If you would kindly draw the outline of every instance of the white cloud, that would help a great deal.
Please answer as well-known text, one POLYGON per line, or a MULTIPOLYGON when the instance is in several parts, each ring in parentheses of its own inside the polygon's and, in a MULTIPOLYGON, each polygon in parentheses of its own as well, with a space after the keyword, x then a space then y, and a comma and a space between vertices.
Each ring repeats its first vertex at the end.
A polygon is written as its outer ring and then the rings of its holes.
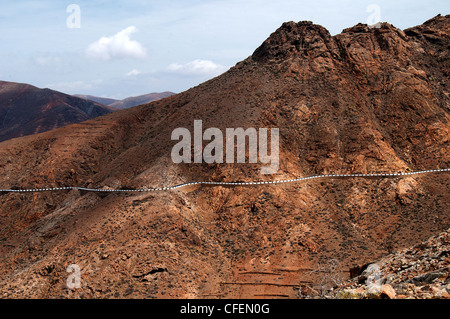
POLYGON ((103 60, 109 60, 113 58, 142 58, 146 57, 146 50, 139 42, 130 39, 130 35, 137 32, 139 30, 134 26, 130 26, 110 37, 102 37, 97 41, 89 45, 86 51, 86 55, 91 58, 103 60))
POLYGON ((174 72, 191 75, 218 75, 222 73, 228 69, 225 66, 215 63, 209 60, 202 60, 198 59, 185 64, 172 63, 168 67, 168 71, 174 72))
POLYGON ((139 70, 135 69, 132 70, 124 75, 126 76, 124 77, 129 77, 136 76, 142 73, 139 70))

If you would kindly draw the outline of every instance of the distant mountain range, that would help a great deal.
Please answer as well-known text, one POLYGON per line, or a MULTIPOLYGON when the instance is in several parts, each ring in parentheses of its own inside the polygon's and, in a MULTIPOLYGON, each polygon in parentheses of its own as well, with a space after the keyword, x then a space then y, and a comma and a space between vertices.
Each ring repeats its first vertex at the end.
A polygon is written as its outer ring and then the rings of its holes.
POLYGON ((139 105, 148 103, 168 97, 176 93, 170 92, 162 92, 160 93, 152 93, 138 96, 130 97, 120 100, 89 95, 81 95, 79 94, 73 96, 85 99, 118 109, 124 109, 132 107, 139 105))
POLYGON ((171 92, 153 93, 119 100, 86 95, 69 95, 46 88, 42 89, 28 84, 2 81, 0 81, 0 142, 18 137, 40 133, 71 124, 77 123, 110 113, 119 109, 124 109, 158 100, 176 94, 171 92))
POLYGON ((0 142, 14 138, 43 132, 71 124, 80 122, 113 112, 116 109, 93 101, 82 99, 49 89, 41 89, 31 85, 19 83, 0 81, 0 142))
POLYGON ((109 105, 119 101, 119 100, 114 99, 110 98, 99 97, 90 95, 86 95, 76 94, 77 95, 72 95, 74 96, 83 99, 92 101, 105 105, 109 105))

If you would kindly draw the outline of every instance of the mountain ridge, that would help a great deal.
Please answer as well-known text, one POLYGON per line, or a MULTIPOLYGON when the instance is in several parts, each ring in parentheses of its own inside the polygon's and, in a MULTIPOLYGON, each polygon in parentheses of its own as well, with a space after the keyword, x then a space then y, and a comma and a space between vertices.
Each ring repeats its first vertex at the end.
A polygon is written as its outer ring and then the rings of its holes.
POLYGON ((112 112, 112 108, 100 104, 82 100, 63 93, 46 88, 42 89, 36 87, 28 84, 12 82, 0 81, 0 122, 3 126, 0 130, 0 141, 2 141, 27 135, 36 134, 63 126, 79 122, 112 112))
MULTIPOLYGON (((437 16, 426 24, 402 31, 385 24, 378 29, 359 25, 331 38, 321 27, 305 23, 281 27, 283 32, 269 37, 255 53, 223 74, 191 89, 168 98, 34 136, 3 142, 0 149, 0 173, 3 188, 82 186, 108 189, 162 186, 191 181, 268 181, 331 173, 373 173, 448 168, 450 162, 448 96, 448 62, 443 58, 448 46, 450 16, 437 16), (260 164, 242 163, 229 164, 207 163, 175 164, 170 159, 173 130, 180 127, 191 129, 199 118, 205 127, 280 128, 280 166, 277 174, 260 176, 260 164)), ((335 258, 346 269, 378 259, 390 252, 419 242, 450 227, 448 198, 449 180, 446 174, 387 179, 311 181, 295 185, 232 188, 195 186, 178 191, 147 194, 87 194, 76 190, 55 194, 48 193, 28 195, 0 194, 0 260, 2 297, 118 298, 256 298, 266 296, 295 298, 303 282, 320 283, 320 272, 304 272, 335 258), (66 286, 66 267, 74 263, 80 266, 82 289, 69 290, 66 286)))
POLYGON ((151 93, 137 96, 133 96, 120 100, 86 95, 77 94, 73 96, 75 96, 96 102, 118 109, 124 109, 132 107, 143 104, 145 104, 164 98, 168 97, 177 93, 175 93, 168 91, 157 93, 151 93))

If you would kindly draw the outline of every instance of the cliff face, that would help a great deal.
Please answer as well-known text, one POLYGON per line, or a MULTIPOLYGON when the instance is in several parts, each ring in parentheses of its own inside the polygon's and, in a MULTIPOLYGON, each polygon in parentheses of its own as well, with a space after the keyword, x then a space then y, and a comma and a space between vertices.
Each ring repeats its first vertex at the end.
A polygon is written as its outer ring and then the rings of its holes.
MULTIPOLYGON (((386 23, 377 28, 358 25, 332 37, 325 28, 306 22, 285 22, 252 55, 222 75, 185 92, 154 102, 39 135, 0 143, 0 179, 2 188, 15 188, 72 186, 130 188, 165 186, 192 181, 229 181, 278 180, 318 174, 402 172, 450 167, 449 136, 449 16, 438 16, 420 26, 402 31, 386 23), (170 155, 175 142, 171 140, 171 132, 179 126, 193 131, 194 120, 202 120, 203 128, 280 128, 280 167, 275 175, 260 175, 260 164, 173 164, 170 155)), ((300 286, 317 284, 322 278, 316 268, 330 260, 337 260, 345 277, 349 268, 376 260, 390 252, 421 241, 450 226, 448 173, 397 178, 312 180, 304 183, 247 187, 194 187, 165 192, 103 195, 76 191, 51 193, 0 194, 0 289, 3 297, 31 296, 38 297, 243 297, 296 297, 300 286), (66 266, 77 263, 81 270, 81 288, 72 290, 66 288, 66 266)))

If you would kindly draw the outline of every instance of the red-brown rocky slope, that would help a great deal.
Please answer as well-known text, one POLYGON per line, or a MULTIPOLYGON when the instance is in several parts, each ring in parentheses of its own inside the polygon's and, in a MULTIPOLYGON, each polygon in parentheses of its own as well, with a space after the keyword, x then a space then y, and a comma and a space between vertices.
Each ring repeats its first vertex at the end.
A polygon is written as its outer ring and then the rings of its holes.
MULTIPOLYGON (((0 183, 2 188, 73 186, 124 188, 166 186, 189 181, 229 181, 278 180, 318 174, 401 172, 450 167, 449 134, 449 36, 450 16, 437 16, 420 26, 402 31, 387 23, 376 29, 360 24, 332 37, 323 27, 307 22, 286 22, 266 40, 251 56, 220 76, 187 91, 165 99, 38 135, 0 143, 0 183), (192 130, 195 119, 202 120, 204 128, 279 128, 280 132, 280 168, 275 175, 260 175, 259 164, 174 164, 170 157, 172 146, 171 133, 175 128, 184 127, 192 130)), ((395 178, 359 179, 323 179, 300 183, 246 187, 194 187, 165 192, 120 194, 102 194, 74 191, 0 195, 0 291, 2 297, 169 298, 237 297, 248 298, 291 298, 298 296, 299 287, 314 286, 321 278, 316 268, 330 260, 337 260, 345 277, 349 268, 377 260, 391 251, 418 243, 450 227, 448 172, 395 178), (81 268, 81 288, 72 290, 66 287, 67 267, 75 263, 81 268)))

